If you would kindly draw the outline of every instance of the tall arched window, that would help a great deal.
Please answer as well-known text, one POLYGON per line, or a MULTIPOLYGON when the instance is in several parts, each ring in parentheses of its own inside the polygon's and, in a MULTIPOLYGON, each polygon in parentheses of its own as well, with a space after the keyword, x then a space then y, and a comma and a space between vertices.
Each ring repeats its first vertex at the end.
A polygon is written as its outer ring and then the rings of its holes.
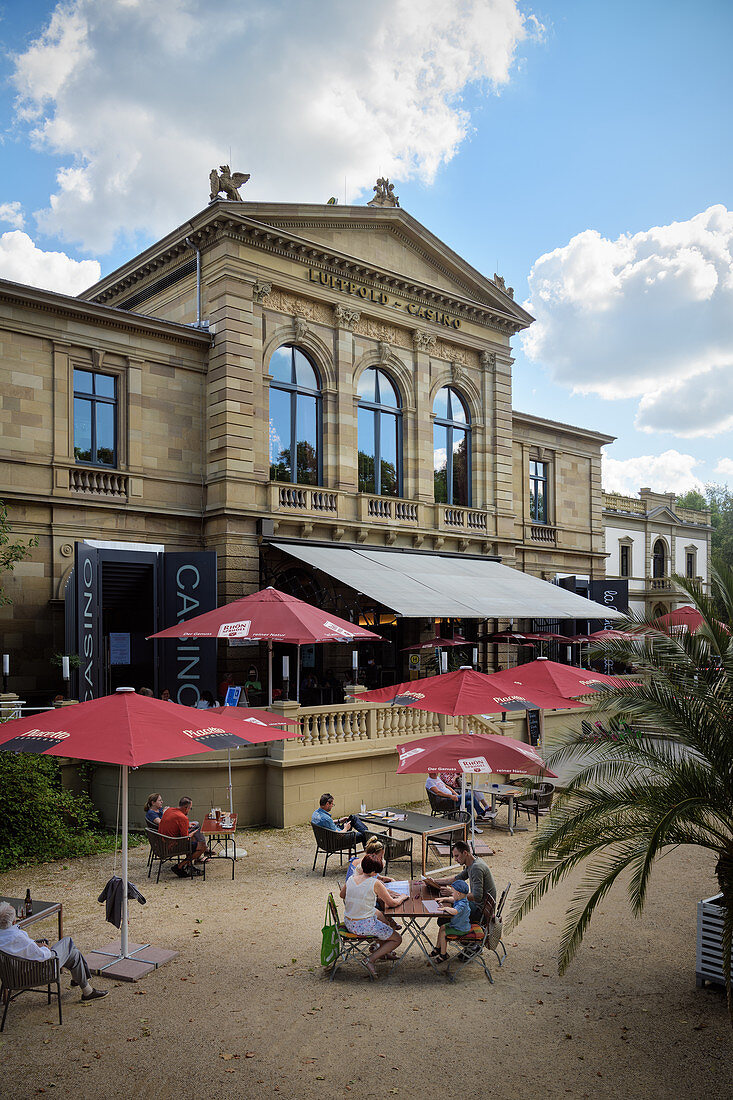
POLYGON ((358 415, 358 491, 387 496, 400 496, 402 488, 401 433, 401 411, 399 394, 393 382, 383 370, 376 368, 369 368, 362 373, 358 385, 360 401, 358 415))
POLYGON ((294 345, 283 345, 274 352, 270 360, 269 369, 272 379, 270 385, 269 432, 270 480, 312 485, 321 484, 321 440, 322 434, 320 381, 316 369, 304 353, 294 345))
POLYGON ((453 387, 442 387, 436 396, 433 407, 434 419, 434 474, 435 502, 471 506, 471 466, 469 413, 463 400, 453 387))
POLYGON ((665 566, 666 554, 666 549, 665 544, 662 539, 657 539, 654 544, 653 548, 652 571, 653 578, 663 578, 666 574, 665 566))

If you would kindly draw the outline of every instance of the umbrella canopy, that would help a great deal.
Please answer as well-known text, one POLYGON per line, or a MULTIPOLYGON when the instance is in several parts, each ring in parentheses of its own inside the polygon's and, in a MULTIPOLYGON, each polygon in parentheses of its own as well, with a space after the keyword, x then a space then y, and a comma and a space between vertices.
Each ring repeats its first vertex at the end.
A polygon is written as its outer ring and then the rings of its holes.
POLYGON ((502 631, 483 636, 479 640, 493 644, 497 644, 501 643, 519 645, 528 645, 533 647, 531 642, 525 642, 527 635, 515 632, 502 631))
POLYGON ((638 633, 619 631, 611 629, 603 629, 594 632, 586 636, 586 640, 591 643, 596 642, 601 642, 611 640, 630 640, 639 638, 638 633))
MULTIPOLYGON (((697 608, 689 605, 684 605, 654 620, 655 624, 665 630, 673 628, 686 628, 693 634, 703 625, 704 621, 702 614, 697 608)), ((727 630, 726 625, 718 621, 718 625, 727 630)))
POLYGON ((488 677, 495 685, 506 690, 533 693, 537 690, 549 692, 562 697, 566 700, 607 687, 617 687, 626 682, 619 678, 597 672, 555 662, 543 658, 539 658, 523 665, 492 674, 488 677))
POLYGON ((539 690, 529 692, 505 689, 494 682, 494 677, 467 669, 462 669, 454 672, 407 682, 359 694, 358 701, 389 703, 398 706, 412 706, 418 709, 455 716, 497 713, 519 709, 558 709, 573 706, 584 705, 571 702, 556 693, 539 690))
POLYGON ((451 771, 478 771, 533 774, 555 777, 532 747, 514 739, 497 735, 457 734, 423 738, 398 745, 399 762, 398 773, 413 772, 426 772, 432 769, 451 771))
POLYGON ((234 722, 242 722, 246 728, 241 731, 241 736, 254 745, 276 740, 297 738, 301 737, 300 721, 296 719, 289 719, 271 712, 255 708, 223 707, 209 708, 209 713, 223 714, 234 722), (278 728, 283 724, 298 727, 295 729, 286 729, 278 728))
POLYGON ((211 711, 200 711, 184 706, 139 695, 133 692, 124 692, 5 722, 0 727, 0 750, 20 752, 40 753, 135 767, 150 763, 230 747, 246 747, 252 743, 236 719, 221 715, 211 718, 211 711))
POLYGON ((209 638, 246 639, 250 641, 275 641, 288 644, 311 644, 319 642, 349 642, 361 639, 383 640, 381 636, 322 610, 304 601, 270 587, 257 592, 153 634, 151 638, 209 638))
POLYGON ((465 647, 475 644, 461 637, 450 639, 436 636, 429 640, 413 645, 405 647, 400 651, 409 651, 430 648, 440 648, 461 646, 465 647))

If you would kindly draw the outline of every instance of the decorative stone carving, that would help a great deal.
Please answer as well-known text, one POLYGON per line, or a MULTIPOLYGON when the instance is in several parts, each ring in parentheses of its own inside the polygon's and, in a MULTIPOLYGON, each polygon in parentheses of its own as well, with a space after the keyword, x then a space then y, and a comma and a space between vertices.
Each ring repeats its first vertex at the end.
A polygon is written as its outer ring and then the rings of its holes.
POLYGON ((355 334, 361 335, 379 341, 387 341, 393 348, 397 347, 408 349, 412 346, 409 334, 406 330, 368 316, 362 316, 354 329, 355 334))
POLYGON ((210 201, 216 201, 220 192, 224 193, 227 200, 243 202, 238 188, 246 183, 250 178, 250 174, 236 173, 231 173, 229 165, 221 165, 218 172, 213 168, 210 174, 210 201))
POLYGON ((378 347, 379 361, 380 365, 384 366, 388 363, 392 353, 391 345, 385 341, 380 341, 378 347))
POLYGON ((104 362, 105 354, 104 350, 92 349, 91 352, 91 357, 95 370, 101 370, 104 362))
POLYGON ((484 370, 493 369, 496 364, 496 357, 495 353, 485 350, 480 353, 480 364, 484 370))
POLYGON ((353 331, 360 320, 361 316, 360 311, 348 306, 337 304, 334 308, 334 320, 337 327, 353 331))
POLYGON ((60 550, 60 555, 67 558, 72 556, 74 552, 74 548, 73 544, 67 543, 61 545, 60 550))
POLYGON ((435 348, 437 342, 437 338, 434 334, 421 330, 414 330, 413 335, 413 345, 415 350, 429 352, 435 348))
POLYGON ((412 544, 414 549, 419 549, 423 545, 424 539, 424 534, 414 534, 412 537, 412 544))
POLYGON ((299 315, 293 316, 294 338, 296 343, 304 340, 309 330, 308 322, 305 317, 299 315))
POLYGON ((399 207, 399 199, 394 193, 394 185, 390 183, 389 179, 381 177, 377 179, 376 184, 373 189, 375 193, 374 198, 366 205, 370 206, 391 207, 399 207))
POLYGON ((292 316, 297 315, 306 319, 310 322, 331 325, 333 321, 333 312, 331 307, 315 302, 310 299, 282 291, 276 288, 269 293, 263 303, 267 308, 292 316))
POLYGON ((504 277, 503 277, 494 272, 493 280, 496 286, 507 294, 510 298, 514 299, 514 288, 506 286, 504 277))
POLYGON ((264 298, 271 294, 273 284, 257 279, 253 286, 253 297, 255 302, 262 305, 264 298))

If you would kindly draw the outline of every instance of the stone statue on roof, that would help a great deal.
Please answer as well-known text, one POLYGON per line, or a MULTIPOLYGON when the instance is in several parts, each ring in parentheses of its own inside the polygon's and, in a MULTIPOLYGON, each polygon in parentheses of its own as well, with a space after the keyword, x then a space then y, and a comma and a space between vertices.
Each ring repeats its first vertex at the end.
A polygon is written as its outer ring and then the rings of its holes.
POLYGON ((215 201, 218 197, 219 193, 223 192, 226 199, 240 202, 244 201, 239 193, 238 188, 247 182, 250 178, 250 174, 236 173, 231 173, 229 165, 221 165, 218 172, 213 168, 210 174, 210 201, 215 201))
POLYGON ((376 184, 373 189, 375 193, 374 198, 367 204, 368 206, 395 207, 399 207, 399 199, 394 193, 394 185, 390 183, 389 179, 381 177, 377 179, 376 184))

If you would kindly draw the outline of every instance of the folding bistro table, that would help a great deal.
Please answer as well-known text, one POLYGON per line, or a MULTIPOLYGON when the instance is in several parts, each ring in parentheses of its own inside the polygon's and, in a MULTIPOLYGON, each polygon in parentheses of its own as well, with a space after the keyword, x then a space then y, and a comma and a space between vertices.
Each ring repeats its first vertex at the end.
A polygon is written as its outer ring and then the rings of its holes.
POLYGON ((220 858, 232 860, 232 880, 234 880, 235 870, 235 864, 237 857, 235 834, 237 825, 237 813, 230 814, 231 826, 224 826, 220 820, 205 818, 200 827, 203 834, 207 838, 209 858, 220 858), (229 855, 229 845, 231 839, 233 853, 229 855))
POLYGON ((422 875, 426 872, 427 847, 429 838, 445 838, 447 843, 452 843, 453 839, 467 839, 467 823, 445 819, 437 826, 435 817, 410 811, 388 808, 358 815, 365 824, 387 829, 391 837, 392 830, 422 836, 421 865, 422 875))

